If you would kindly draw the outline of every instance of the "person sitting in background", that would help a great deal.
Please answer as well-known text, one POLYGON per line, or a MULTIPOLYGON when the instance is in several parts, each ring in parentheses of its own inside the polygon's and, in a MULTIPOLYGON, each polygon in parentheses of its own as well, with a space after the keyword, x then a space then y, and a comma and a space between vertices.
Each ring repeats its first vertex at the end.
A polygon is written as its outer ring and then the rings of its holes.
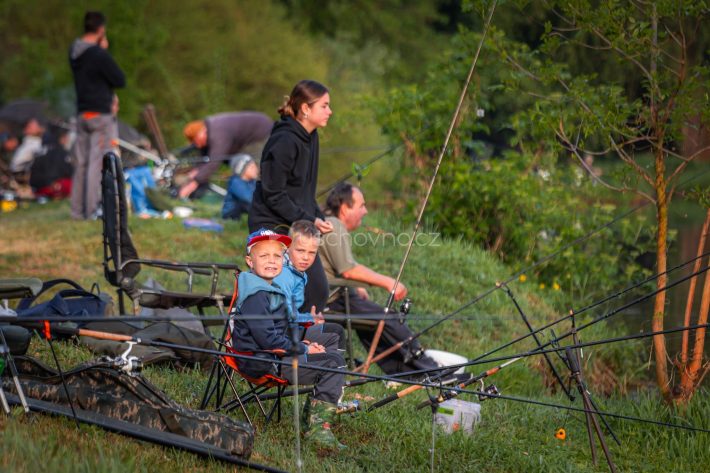
POLYGON ((73 168, 68 150, 70 137, 67 130, 54 126, 53 131, 49 133, 49 137, 45 142, 45 152, 37 156, 32 164, 29 174, 29 183, 36 198, 41 199, 61 199, 69 197, 71 191, 73 168))
POLYGON ((231 164, 234 173, 229 179, 222 209, 222 218, 238 220, 243 214, 248 214, 257 180, 259 176, 259 170, 256 164, 250 155, 246 154, 239 154, 232 159, 231 164))
POLYGON ((264 143, 268 138, 275 121, 263 113, 247 111, 217 114, 204 119, 188 123, 183 130, 185 136, 195 148, 199 149, 203 157, 208 157, 208 161, 195 166, 187 175, 188 181, 178 189, 178 197, 185 198, 192 196, 198 188, 206 186, 209 182, 210 177, 216 172, 221 163, 237 153, 248 153, 254 156, 260 156, 264 143))
POLYGON ((19 145, 19 139, 9 131, 3 131, 0 135, 0 189, 8 188, 12 180, 12 173, 10 172, 9 163, 13 154, 19 145))
POLYGON ((29 172, 35 157, 44 152, 43 142, 44 126, 35 118, 31 118, 26 123, 23 129, 23 137, 20 146, 15 150, 10 163, 10 171, 22 180, 27 181, 27 178, 22 178, 29 172))

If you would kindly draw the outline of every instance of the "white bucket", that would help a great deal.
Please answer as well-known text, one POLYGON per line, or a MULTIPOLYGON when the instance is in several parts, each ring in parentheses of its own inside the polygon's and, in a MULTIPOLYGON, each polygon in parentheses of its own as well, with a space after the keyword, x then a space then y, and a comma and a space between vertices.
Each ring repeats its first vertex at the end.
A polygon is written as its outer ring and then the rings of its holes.
MULTIPOLYGON (((425 349, 424 354, 435 361, 440 367, 467 363, 469 360, 465 357, 454 353, 438 350, 429 349, 425 349)), ((455 371, 456 374, 463 373, 465 368, 462 367, 455 371)))
POLYGON ((474 425, 478 423, 481 417, 480 412, 481 408, 480 404, 456 399, 450 399, 440 403, 434 415, 434 422, 442 427, 445 432, 450 434, 457 431, 461 431, 471 435, 474 429, 474 425))

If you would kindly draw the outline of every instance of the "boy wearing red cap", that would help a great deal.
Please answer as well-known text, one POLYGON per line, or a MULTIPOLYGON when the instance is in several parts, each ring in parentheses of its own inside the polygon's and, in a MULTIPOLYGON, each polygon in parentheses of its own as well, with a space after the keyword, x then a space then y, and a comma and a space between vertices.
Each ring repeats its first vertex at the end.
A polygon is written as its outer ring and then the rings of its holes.
MULTIPOLYGON (((236 305, 236 314, 231 317, 230 324, 232 348, 241 352, 250 352, 265 361, 237 359, 238 367, 244 374, 254 377, 278 373, 278 367, 273 361, 280 357, 285 361, 289 361, 288 355, 298 354, 300 363, 332 368, 341 368, 346 366, 342 356, 337 353, 326 353, 325 348, 317 343, 302 342, 289 335, 289 309, 285 294, 272 280, 281 273, 284 253, 292 238, 264 229, 251 233, 247 239, 247 253, 245 260, 250 270, 239 274, 239 295, 236 305)), ((335 416, 338 401, 342 395, 344 374, 308 369, 299 369, 298 377, 301 384, 314 384, 314 392, 305 403, 303 416, 305 436, 322 446, 344 448, 337 440, 330 429, 335 416)), ((281 365, 281 376, 293 383, 294 374, 290 365, 281 365)))

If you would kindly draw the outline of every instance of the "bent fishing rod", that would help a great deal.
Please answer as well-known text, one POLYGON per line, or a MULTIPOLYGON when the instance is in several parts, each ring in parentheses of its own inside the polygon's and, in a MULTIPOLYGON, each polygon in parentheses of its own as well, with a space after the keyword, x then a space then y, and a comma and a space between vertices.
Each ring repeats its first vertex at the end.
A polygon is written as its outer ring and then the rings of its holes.
MULTIPOLYGON (((421 225, 424 212, 426 208, 442 163, 444 155, 447 150, 451 136, 459 120, 460 114, 477 62, 498 1, 494 0, 489 11, 478 47, 475 54, 459 97, 458 102, 448 127, 443 144, 438 156, 437 161, 415 223, 412 235, 409 241, 393 285, 384 308, 386 314, 390 312, 395 296, 396 291, 400 283, 402 275, 412 249, 415 237, 421 225)), ((384 328, 385 321, 383 320, 378 323, 366 361, 357 371, 367 372, 372 362, 384 328)))

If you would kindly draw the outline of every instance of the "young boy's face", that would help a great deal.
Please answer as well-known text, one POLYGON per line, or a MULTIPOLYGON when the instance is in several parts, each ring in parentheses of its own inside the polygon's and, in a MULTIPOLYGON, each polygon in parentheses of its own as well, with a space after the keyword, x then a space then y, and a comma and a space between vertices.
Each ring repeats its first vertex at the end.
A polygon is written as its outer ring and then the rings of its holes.
POLYGON ((290 259, 293 265, 297 270, 302 272, 307 270, 314 262, 317 255, 319 244, 319 239, 296 234, 288 251, 290 259))
POLYGON ((272 240, 267 240, 256 243, 251 249, 251 252, 245 258, 247 264, 255 274, 270 283, 275 277, 281 273, 283 263, 284 245, 278 241, 272 240))

